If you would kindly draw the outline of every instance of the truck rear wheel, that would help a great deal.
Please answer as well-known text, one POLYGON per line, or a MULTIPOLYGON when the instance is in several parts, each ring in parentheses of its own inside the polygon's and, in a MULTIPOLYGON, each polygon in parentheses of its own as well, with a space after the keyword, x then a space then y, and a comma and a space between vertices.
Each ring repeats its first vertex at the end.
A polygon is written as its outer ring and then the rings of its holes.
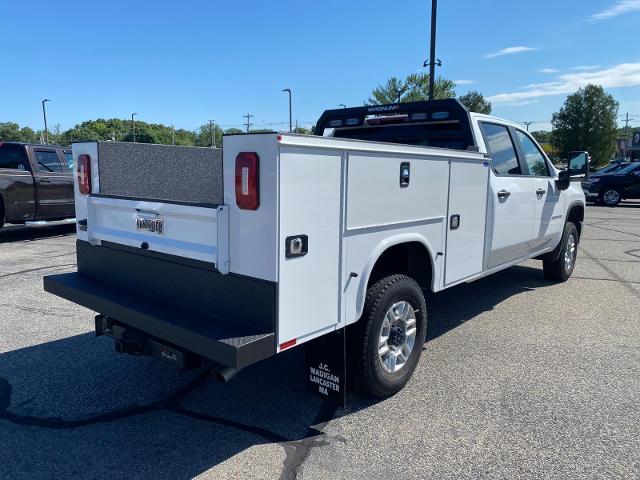
POLYGON ((543 265, 544 275, 546 279, 562 282, 566 281, 571 275, 574 269, 577 255, 577 250, 579 238, 577 229, 574 223, 568 221, 564 228, 563 236, 561 240, 561 247, 559 257, 555 260, 544 260, 543 265))
POLYGON ((427 315, 425 298, 418 284, 412 279, 404 275, 393 275, 381 279, 368 289, 362 319, 357 323, 352 351, 356 359, 357 379, 361 388, 365 392, 377 397, 386 397, 394 394, 404 387, 415 370, 425 341, 427 315))

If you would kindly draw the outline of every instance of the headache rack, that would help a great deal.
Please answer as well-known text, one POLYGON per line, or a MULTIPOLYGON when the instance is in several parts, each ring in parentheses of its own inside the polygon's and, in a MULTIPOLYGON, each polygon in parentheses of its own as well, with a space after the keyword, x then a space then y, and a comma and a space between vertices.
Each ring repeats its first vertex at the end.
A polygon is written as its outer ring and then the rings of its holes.
POLYGON ((343 138, 448 148, 476 151, 478 150, 474 135, 468 110, 455 98, 439 100, 368 106, 328 110, 323 113, 315 128, 315 135, 322 136, 332 129, 331 136, 343 138))

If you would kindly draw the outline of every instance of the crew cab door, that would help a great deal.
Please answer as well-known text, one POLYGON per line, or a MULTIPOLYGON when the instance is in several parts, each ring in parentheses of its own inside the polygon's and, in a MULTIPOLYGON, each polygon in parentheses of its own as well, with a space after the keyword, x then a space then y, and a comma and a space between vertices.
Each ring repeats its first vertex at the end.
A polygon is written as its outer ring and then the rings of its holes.
POLYGON ((481 129, 486 147, 492 161, 490 176, 490 189, 488 210, 490 225, 486 240, 486 262, 488 269, 511 261, 527 255, 532 248, 535 209, 533 181, 530 177, 523 174, 523 169, 518 158, 516 146, 511 129, 507 126, 481 121, 481 129))
POLYGON ((6 143, 0 142, 0 224, 4 221, 11 221, 16 222, 32 219, 35 214, 35 195, 33 181, 25 148, 22 144, 6 143))
POLYGON ((633 167, 627 167, 630 171, 627 172, 619 181, 622 187, 621 190, 623 198, 627 198, 636 199, 640 198, 640 163, 636 163, 633 167))
POLYGON ((30 151, 35 182, 37 201, 37 217, 41 219, 62 218, 74 217, 73 180, 73 176, 65 159, 61 158, 59 150, 54 148, 40 147, 33 147, 30 151))
POLYGON ((534 224, 532 249, 537 251, 549 246, 556 246, 560 240, 564 226, 565 197, 561 195, 561 191, 557 186, 551 169, 544 154, 533 139, 522 130, 514 129, 524 170, 531 180, 533 190, 531 194, 535 204, 534 213, 534 224))

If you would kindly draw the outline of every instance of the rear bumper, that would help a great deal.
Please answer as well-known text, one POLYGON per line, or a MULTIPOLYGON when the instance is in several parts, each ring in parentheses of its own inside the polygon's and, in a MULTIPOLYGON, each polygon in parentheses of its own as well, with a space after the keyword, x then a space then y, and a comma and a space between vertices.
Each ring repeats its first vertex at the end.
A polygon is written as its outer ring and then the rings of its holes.
POLYGON ((163 301, 77 273, 60 274, 44 277, 44 287, 46 291, 88 308, 149 335, 204 357, 233 368, 242 368, 275 354, 275 333, 266 332, 207 314, 163 301))
POLYGON ((221 274, 209 263, 104 242, 99 246, 78 240, 77 245, 78 273, 48 276, 44 278, 44 289, 49 292, 88 308, 124 326, 129 327, 171 345, 233 368, 241 368, 275 354, 276 350, 276 332, 277 285, 258 279, 221 274))

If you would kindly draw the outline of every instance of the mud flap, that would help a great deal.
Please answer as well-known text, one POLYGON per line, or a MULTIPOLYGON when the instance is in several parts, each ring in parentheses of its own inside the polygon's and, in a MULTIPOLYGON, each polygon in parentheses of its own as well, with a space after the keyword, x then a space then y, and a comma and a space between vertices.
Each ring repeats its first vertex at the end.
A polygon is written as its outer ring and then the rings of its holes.
POLYGON ((339 407, 346 408, 346 329, 341 329, 305 343, 307 382, 309 392, 339 407))

